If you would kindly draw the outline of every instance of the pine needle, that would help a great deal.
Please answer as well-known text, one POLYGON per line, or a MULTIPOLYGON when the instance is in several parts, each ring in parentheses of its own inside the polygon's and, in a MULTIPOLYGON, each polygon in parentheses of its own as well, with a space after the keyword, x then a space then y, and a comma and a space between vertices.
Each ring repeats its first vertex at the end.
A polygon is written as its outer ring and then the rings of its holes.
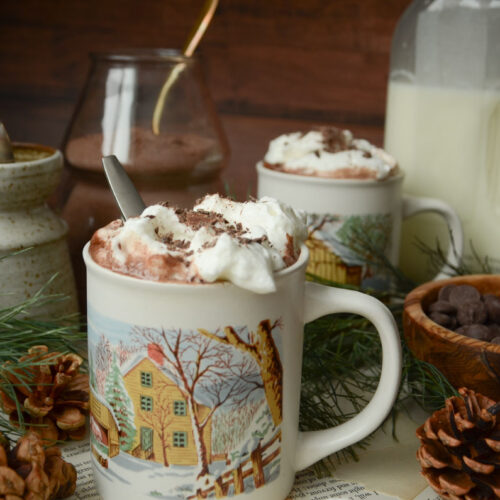
MULTIPOLYGON (((468 262, 464 259, 457 265, 450 264, 447 260, 447 256, 437 239, 435 243, 435 249, 429 246, 421 240, 417 238, 415 243, 417 247, 423 254, 427 256, 431 268, 435 273, 442 269, 451 276, 474 274, 478 273, 489 274, 493 273, 488 256, 482 258, 476 250, 472 241, 469 242, 472 258, 468 262)), ((457 249, 453 246, 452 249, 453 253, 457 258, 457 249)), ((450 234, 450 241, 454 241, 453 240, 450 234)))
MULTIPOLYGON (((378 336, 372 324, 361 316, 350 314, 336 314, 320 318, 306 325, 305 332, 300 419, 301 430, 317 430, 337 425, 348 420, 368 403, 376 389, 380 375, 382 353, 378 336)), ((393 287, 391 291, 382 293, 350 285, 340 284, 308 274, 307 279, 324 285, 361 291, 376 297, 387 305, 393 314, 398 326, 403 350, 402 382, 396 403, 390 417, 393 423, 393 435, 397 436, 396 413, 404 410, 409 401, 413 401, 430 413, 444 406, 445 399, 458 393, 440 371, 431 364, 418 360, 412 353, 405 342, 402 326, 403 302, 405 296, 416 285, 382 255, 369 248, 370 242, 366 240, 367 250, 362 254, 371 256, 371 265, 376 264, 378 270, 392 276, 393 287)), ((320 475, 331 471, 338 464, 357 459, 357 452, 368 445, 373 435, 315 465, 316 473, 320 475)), ((446 257, 439 245, 432 249, 419 242, 419 247, 428 257, 437 269, 446 264, 446 257)), ((458 266, 447 265, 450 275, 470 274, 471 268, 463 264, 458 266)), ((483 262, 475 253, 476 264, 480 263, 481 270, 486 273, 491 272, 486 258, 483 262)))
POLYGON ((22 412, 16 397, 16 387, 23 386, 29 389, 30 384, 34 383, 31 370, 34 366, 47 363, 50 359, 40 360, 36 358, 20 361, 22 357, 27 355, 28 349, 37 345, 46 345, 50 351, 65 354, 72 352, 86 357, 86 335, 83 323, 78 315, 64 316, 48 321, 30 318, 30 311, 35 310, 39 307, 68 299, 62 294, 47 294, 46 290, 55 276, 31 298, 17 304, 0 309, 0 339, 2 346, 0 350, 0 388, 17 403, 19 425, 13 425, 5 414, 0 412, 0 431, 18 435, 24 433, 22 412), (11 381, 18 380, 17 384, 11 381))

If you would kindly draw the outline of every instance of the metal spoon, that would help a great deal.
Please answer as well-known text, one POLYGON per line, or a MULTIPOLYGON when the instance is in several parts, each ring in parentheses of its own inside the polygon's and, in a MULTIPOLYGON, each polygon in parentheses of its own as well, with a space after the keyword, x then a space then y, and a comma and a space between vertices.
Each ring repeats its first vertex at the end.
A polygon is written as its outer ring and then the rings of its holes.
MULTIPOLYGON (((212 19, 218 4, 218 0, 206 0, 199 17, 191 32, 183 49, 183 55, 186 57, 191 57, 202 38, 212 19)), ((180 74, 186 68, 186 63, 182 62, 175 65, 166 80, 161 90, 154 109, 152 123, 152 130, 155 135, 159 135, 160 131, 160 123, 167 95, 170 89, 180 74)))
POLYGON ((1 121, 0 123, 0 163, 11 163, 15 162, 15 159, 13 153, 12 145, 8 135, 5 127, 1 121))
POLYGON ((146 206, 140 195, 123 167, 115 155, 110 155, 102 158, 102 162, 107 180, 115 199, 122 214, 123 220, 140 215, 146 206))

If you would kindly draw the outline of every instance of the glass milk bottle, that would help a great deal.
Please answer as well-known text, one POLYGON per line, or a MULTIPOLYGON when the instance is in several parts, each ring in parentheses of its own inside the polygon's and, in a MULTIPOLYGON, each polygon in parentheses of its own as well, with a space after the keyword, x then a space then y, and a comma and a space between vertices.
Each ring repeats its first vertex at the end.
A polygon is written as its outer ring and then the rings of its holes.
MULTIPOLYGON (((500 273, 500 0, 414 0, 402 16, 395 30, 392 46, 385 131, 385 149, 396 157, 406 174, 404 190, 409 194, 439 198, 449 203, 458 213, 464 226, 465 240, 465 262, 478 269, 474 252, 483 258, 487 256, 493 270, 500 273)), ((406 222, 403 228, 401 255, 401 267, 413 280, 424 281, 431 276, 428 258, 416 245, 416 235, 431 248, 437 248, 436 241, 446 250, 449 240, 447 228, 441 221, 426 215, 406 222)))

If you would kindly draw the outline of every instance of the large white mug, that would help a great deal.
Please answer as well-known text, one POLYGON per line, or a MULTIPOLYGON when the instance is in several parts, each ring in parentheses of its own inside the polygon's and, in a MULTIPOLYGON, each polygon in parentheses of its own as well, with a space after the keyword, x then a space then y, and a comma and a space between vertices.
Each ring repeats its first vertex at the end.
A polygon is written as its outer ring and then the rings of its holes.
POLYGON ((95 263, 88 253, 88 243, 83 252, 87 269, 88 331, 91 396, 91 442, 93 467, 98 491, 104 500, 138 500, 157 496, 163 498, 204 498, 210 494, 220 498, 241 494, 247 500, 283 500, 291 490, 296 472, 324 457, 362 439, 378 427, 390 411, 398 392, 401 370, 401 351, 398 331, 391 313, 384 305, 372 297, 353 291, 333 288, 304 282, 309 250, 303 245, 298 262, 275 275, 277 289, 273 293, 257 294, 226 282, 208 284, 166 283, 143 280, 113 272, 95 263), (313 432, 299 432, 299 409, 304 323, 326 314, 337 312, 359 313, 373 322, 381 339, 383 354, 381 376, 378 387, 369 404, 351 420, 334 428, 313 432))
MULTIPOLYGON (((308 213, 309 237, 307 243, 311 253, 308 272, 329 280, 379 289, 389 288, 391 278, 385 263, 385 258, 393 267, 398 265, 402 219, 424 212, 434 212, 445 219, 453 242, 448 251, 447 263, 453 266, 461 261, 463 250, 463 233, 460 219, 452 207, 438 199, 408 196, 402 193, 403 172, 381 181, 370 179, 340 179, 293 174, 266 168, 260 161, 257 165, 258 181, 258 197, 271 196, 308 213)), ((442 279, 448 276, 446 263, 433 279, 442 279)))

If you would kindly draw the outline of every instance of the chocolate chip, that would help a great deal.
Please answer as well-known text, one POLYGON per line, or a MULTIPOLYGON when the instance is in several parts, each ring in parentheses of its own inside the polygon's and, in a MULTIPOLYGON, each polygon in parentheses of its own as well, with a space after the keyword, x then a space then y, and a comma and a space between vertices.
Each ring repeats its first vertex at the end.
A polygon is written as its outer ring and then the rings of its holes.
POLYGON ((430 318, 437 323, 444 327, 466 336, 485 341, 496 339, 494 343, 500 344, 500 296, 489 294, 482 295, 475 287, 468 285, 456 285, 450 284, 441 288, 438 293, 438 298, 434 303, 430 304, 427 311, 430 318))
POLYGON ((458 308, 457 316, 457 320, 460 325, 482 324, 487 321, 488 316, 485 304, 479 300, 474 301, 466 302, 460 304, 458 308))
POLYGON ((496 337, 500 337, 500 325, 495 323, 491 323, 487 325, 490 331, 490 335, 492 338, 496 337))
POLYGON ((430 319, 431 319, 436 323, 446 328, 450 328, 450 329, 454 328, 455 325, 456 327, 456 322, 455 318, 443 313, 437 312, 433 312, 429 314, 430 319))
POLYGON ((491 338, 489 329, 486 325, 480 324, 469 324, 471 325, 460 326, 455 332, 466 336, 472 338, 479 340, 487 341, 491 338))
POLYGON ((492 299, 498 299, 500 300, 498 296, 494 294, 488 293, 482 295, 483 301, 485 301, 485 302, 492 299))
POLYGON ((468 285, 459 285, 449 292, 449 302, 458 307, 462 304, 474 301, 480 301, 481 295, 479 291, 475 287, 468 285))
POLYGON ((429 308, 429 312, 437 312, 450 315, 451 314, 453 315, 457 313, 457 308, 452 304, 446 301, 442 300, 438 300, 430 305, 429 308))
POLYGON ((443 301, 447 301, 449 300, 449 296, 451 292, 457 285, 454 285, 450 284, 443 287, 439 290, 438 295, 438 300, 443 301))
POLYGON ((491 322, 500 323, 500 298, 495 295, 491 294, 486 294, 483 296, 483 300, 486 306, 489 321, 491 322))

